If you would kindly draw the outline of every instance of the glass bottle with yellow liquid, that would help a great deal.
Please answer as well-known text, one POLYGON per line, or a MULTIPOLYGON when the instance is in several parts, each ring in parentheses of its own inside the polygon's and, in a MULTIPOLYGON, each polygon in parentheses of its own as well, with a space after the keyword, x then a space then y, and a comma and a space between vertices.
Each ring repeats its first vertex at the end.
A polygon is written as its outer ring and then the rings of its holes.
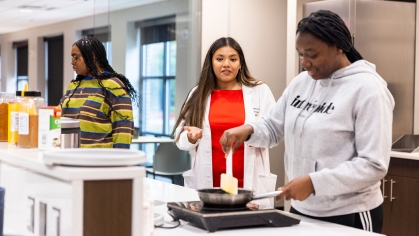
POLYGON ((44 99, 41 96, 41 91, 26 91, 18 103, 19 110, 18 117, 18 147, 25 148, 38 148, 38 108, 45 105, 44 99))
POLYGON ((0 92, 0 142, 7 142, 8 140, 10 119, 9 121, 9 103, 13 101, 16 94, 12 93, 0 92))

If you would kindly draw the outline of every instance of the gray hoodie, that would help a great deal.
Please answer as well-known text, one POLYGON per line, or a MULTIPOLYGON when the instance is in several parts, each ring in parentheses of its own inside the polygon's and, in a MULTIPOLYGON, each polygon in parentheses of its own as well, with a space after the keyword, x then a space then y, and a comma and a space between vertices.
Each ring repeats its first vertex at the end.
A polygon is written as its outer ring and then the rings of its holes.
POLYGON ((386 82, 376 73, 374 65, 364 60, 360 60, 346 67, 334 72, 329 78, 315 81, 305 72, 300 73, 285 90, 281 97, 267 115, 261 119, 249 123, 254 128, 254 133, 247 142, 250 146, 271 147, 284 140, 285 144, 285 169, 290 181, 300 176, 309 175, 313 183, 315 191, 309 198, 303 201, 292 200, 291 204, 294 208, 304 214, 321 217, 348 214, 370 210, 380 205, 383 201, 380 189, 380 181, 387 173, 390 157, 392 133, 392 123, 394 100, 388 89, 386 82))

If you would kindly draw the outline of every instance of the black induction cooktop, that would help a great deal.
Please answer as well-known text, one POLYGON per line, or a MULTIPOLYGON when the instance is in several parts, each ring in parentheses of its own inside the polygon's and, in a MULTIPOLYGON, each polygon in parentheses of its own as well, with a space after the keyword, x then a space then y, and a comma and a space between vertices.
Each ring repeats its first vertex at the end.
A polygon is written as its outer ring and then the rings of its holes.
POLYGON ((206 207, 199 201, 193 201, 189 202, 167 202, 168 212, 175 220, 184 220, 200 228, 205 229, 210 232, 214 232, 219 229, 231 228, 254 227, 258 226, 273 227, 284 227, 299 224, 300 219, 286 212, 274 209, 264 210, 252 210, 246 207, 232 208, 214 208, 206 207))

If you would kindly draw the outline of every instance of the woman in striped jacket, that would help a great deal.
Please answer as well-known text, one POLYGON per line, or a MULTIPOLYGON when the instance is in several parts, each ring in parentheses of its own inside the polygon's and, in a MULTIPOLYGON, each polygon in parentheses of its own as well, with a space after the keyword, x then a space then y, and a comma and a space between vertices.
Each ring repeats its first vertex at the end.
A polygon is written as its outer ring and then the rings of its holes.
POLYGON ((132 140, 134 123, 133 122, 132 102, 138 102, 138 95, 129 81, 124 75, 115 72, 108 62, 105 49, 102 43, 94 37, 86 36, 74 43, 71 52, 73 69, 77 75, 76 79, 72 80, 60 102, 62 110, 62 116, 80 120, 81 135, 80 146, 83 148, 129 148, 132 140))

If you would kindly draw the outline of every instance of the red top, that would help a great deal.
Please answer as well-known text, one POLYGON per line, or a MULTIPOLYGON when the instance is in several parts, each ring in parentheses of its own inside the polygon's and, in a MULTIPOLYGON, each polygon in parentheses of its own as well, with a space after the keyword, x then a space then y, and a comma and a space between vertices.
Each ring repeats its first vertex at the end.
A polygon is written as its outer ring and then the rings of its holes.
MULTIPOLYGON (((224 131, 231 128, 244 124, 245 118, 244 100, 243 97, 242 90, 214 90, 211 95, 211 99, 209 113, 209 121, 211 130, 212 148, 213 187, 220 187, 221 174, 226 172, 226 158, 219 141, 224 131)), ((233 176, 238 179, 238 187, 243 189, 244 169, 244 143, 233 153, 233 176)))

